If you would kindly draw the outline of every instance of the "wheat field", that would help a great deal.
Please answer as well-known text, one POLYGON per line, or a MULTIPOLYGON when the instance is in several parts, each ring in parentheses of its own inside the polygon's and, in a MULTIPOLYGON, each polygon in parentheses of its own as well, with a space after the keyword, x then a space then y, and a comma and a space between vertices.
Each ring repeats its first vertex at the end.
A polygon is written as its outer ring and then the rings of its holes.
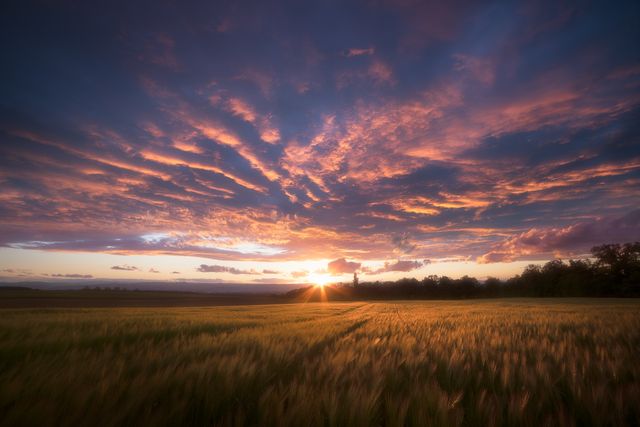
POLYGON ((638 425, 640 418, 640 301, 628 300, 519 300, 447 301, 372 303, 320 303, 223 307, 0 310, 0 424, 7 426, 151 425, 266 426, 368 426, 441 425, 445 426, 562 425, 638 425))

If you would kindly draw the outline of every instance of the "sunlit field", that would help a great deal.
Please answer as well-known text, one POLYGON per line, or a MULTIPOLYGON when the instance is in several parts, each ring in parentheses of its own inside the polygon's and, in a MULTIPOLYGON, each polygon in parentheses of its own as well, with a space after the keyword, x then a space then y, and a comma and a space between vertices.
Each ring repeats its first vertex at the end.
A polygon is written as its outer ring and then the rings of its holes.
POLYGON ((640 409, 640 300, 527 300, 505 300, 371 303, 327 303, 195 308, 146 308, 7 310, 0 311, 0 423, 7 426, 88 425, 229 425, 282 426, 523 425, 639 425, 640 409))

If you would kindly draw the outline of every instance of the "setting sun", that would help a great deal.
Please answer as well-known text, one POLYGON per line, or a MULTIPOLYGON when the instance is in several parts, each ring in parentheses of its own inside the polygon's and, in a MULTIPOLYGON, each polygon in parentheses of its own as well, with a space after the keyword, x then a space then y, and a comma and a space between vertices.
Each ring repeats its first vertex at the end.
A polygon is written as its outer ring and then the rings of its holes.
POLYGON ((323 287, 329 283, 331 279, 332 278, 328 275, 324 274, 311 274, 309 277, 309 282, 314 284, 316 286, 323 287))

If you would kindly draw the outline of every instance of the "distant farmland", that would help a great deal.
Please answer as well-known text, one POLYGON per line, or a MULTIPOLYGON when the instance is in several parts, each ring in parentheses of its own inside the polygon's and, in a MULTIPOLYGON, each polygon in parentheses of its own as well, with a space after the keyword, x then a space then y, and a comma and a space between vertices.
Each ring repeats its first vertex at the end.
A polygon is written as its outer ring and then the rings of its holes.
POLYGON ((366 303, 322 303, 225 307, 53 309, 0 310, 0 424, 8 426, 33 425, 254 425, 258 426, 405 425, 639 425, 640 416, 640 300, 540 300, 495 300, 366 303))

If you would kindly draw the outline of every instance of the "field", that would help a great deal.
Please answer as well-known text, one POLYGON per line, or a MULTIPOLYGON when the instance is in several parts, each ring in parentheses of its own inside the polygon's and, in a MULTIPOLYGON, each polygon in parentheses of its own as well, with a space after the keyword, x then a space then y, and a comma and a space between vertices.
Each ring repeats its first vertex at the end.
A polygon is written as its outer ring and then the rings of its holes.
POLYGON ((54 307, 58 308, 139 307, 195 307, 237 305, 269 304, 289 302, 289 300, 278 295, 257 294, 207 293, 164 291, 127 291, 63 290, 49 290, 19 289, 13 290, 0 287, 0 309, 11 308, 47 308, 54 307))
POLYGON ((8 426, 87 425, 229 425, 282 426, 523 425, 639 425, 640 413, 640 301, 628 300, 504 300, 365 303, 322 303, 213 307, 53 309, 0 309, 0 424, 8 426))

